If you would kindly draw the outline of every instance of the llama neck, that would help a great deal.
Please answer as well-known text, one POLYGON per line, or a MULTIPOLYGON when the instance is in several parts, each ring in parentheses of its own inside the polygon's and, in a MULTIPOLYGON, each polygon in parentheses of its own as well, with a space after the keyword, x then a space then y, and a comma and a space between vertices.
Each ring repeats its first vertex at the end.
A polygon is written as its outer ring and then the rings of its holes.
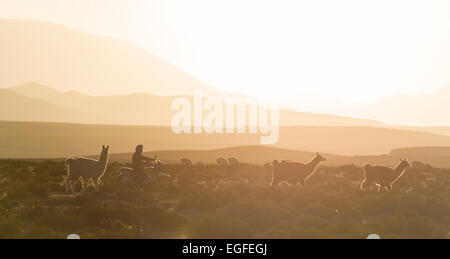
POLYGON ((397 166, 397 168, 395 168, 394 172, 396 173, 394 179, 393 177, 392 183, 394 183, 403 176, 403 175, 406 171, 407 167, 405 166, 399 166, 401 165, 397 166))
POLYGON ((107 164, 108 160, 108 152, 102 152, 99 158, 98 163, 101 168, 105 168, 107 164))
POLYGON ((406 171, 407 167, 400 165, 399 165, 393 170, 395 171, 397 176, 399 177, 406 171))
POLYGON ((315 169, 320 162, 320 159, 319 158, 315 158, 307 164, 307 166, 312 172, 315 169))

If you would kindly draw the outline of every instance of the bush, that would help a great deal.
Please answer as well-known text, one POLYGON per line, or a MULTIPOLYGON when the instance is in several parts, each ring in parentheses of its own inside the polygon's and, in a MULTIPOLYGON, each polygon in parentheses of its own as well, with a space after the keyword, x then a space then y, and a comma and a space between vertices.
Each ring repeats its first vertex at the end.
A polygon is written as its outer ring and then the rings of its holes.
POLYGON ((15 220, 8 217, 2 216, 0 216, 0 238, 16 238, 21 237, 22 232, 22 228, 19 223, 15 220))
POLYGON ((192 223, 189 228, 186 234, 187 238, 196 239, 249 239, 254 237, 254 232, 247 223, 241 220, 223 218, 216 215, 211 215, 206 217, 205 217, 196 222, 192 223))
POLYGON ((53 230, 47 227, 43 226, 33 226, 27 230, 24 234, 25 238, 38 239, 57 239, 66 238, 67 235, 60 234, 53 230))
MULTIPOLYGON (((359 189, 362 168, 353 166, 333 167, 321 167, 305 186, 298 185, 270 187, 271 168, 242 164, 234 168, 221 168, 215 165, 198 165, 188 168, 177 165, 166 165, 164 170, 173 176, 175 183, 131 184, 121 186, 109 168, 98 193, 91 189, 79 196, 66 195, 61 184, 65 171, 63 162, 0 161, 0 237, 17 238, 64 238, 71 233, 76 233, 85 238, 261 238, 364 238, 375 232, 385 238, 449 238, 450 192, 450 170, 430 168, 426 175, 421 171, 411 171, 396 183, 392 192, 377 193, 374 189, 365 193, 359 189), (49 192, 60 193, 49 197, 49 192)), ((115 164, 117 168, 123 165, 115 164)))
POLYGON ((332 217, 337 215, 337 213, 335 209, 332 209, 324 206, 320 204, 313 204, 308 206, 303 210, 303 211, 305 215, 307 215, 321 218, 325 219, 329 219, 332 217))

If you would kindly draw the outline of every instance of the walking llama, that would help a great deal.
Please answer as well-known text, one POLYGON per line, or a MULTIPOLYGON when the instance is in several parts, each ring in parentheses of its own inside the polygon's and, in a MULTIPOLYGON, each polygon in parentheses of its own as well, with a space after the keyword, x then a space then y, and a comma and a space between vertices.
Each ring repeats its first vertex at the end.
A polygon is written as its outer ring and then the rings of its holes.
POLYGON ((216 161, 217 165, 221 167, 225 167, 229 166, 229 163, 227 159, 220 157, 222 158, 217 158, 216 161))
POLYGON ((306 164, 298 162, 284 161, 280 162, 275 160, 273 163, 272 181, 271 186, 279 185, 282 182, 286 182, 292 185, 299 183, 303 185, 307 182, 310 177, 315 174, 315 170, 320 162, 326 161, 327 160, 318 153, 316 155, 310 162, 306 164))
POLYGON ((373 166, 368 164, 363 167, 365 179, 363 181, 361 185, 361 190, 368 190, 371 184, 375 182, 378 187, 378 192, 379 192, 386 188, 388 192, 392 190, 392 185, 399 179, 400 179, 407 170, 411 166, 407 159, 399 161, 401 162, 393 169, 388 167, 380 166, 373 166))
POLYGON ((98 193, 101 179, 105 173, 107 167, 108 159, 109 146, 104 145, 98 160, 91 159, 87 158, 71 158, 66 160, 66 165, 68 168, 68 174, 65 182, 66 188, 66 192, 69 193, 69 188, 72 195, 74 192, 74 184, 81 178, 83 179, 82 184, 82 188, 80 192, 81 194, 86 190, 90 180, 92 179, 94 183, 95 189, 98 193))

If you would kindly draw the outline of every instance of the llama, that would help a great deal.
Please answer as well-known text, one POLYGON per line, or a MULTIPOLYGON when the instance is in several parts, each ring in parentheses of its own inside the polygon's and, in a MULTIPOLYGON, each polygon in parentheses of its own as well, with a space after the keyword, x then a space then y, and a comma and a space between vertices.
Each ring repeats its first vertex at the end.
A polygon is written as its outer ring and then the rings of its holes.
POLYGON ((85 158, 71 158, 66 160, 66 165, 68 169, 68 173, 67 177, 65 181, 66 188, 66 192, 69 193, 69 187, 71 193, 74 194, 74 183, 83 177, 82 188, 80 193, 84 192, 89 184, 89 181, 92 179, 94 183, 95 189, 98 193, 101 179, 105 173, 107 168, 109 147, 110 146, 104 145, 98 160, 91 159, 85 158))
POLYGON ((239 162, 237 158, 233 157, 229 158, 228 157, 228 162, 230 166, 235 166, 239 164, 239 162))
POLYGON ((216 161, 218 166, 222 166, 224 167, 229 166, 229 163, 227 159, 223 158, 217 158, 216 161))
POLYGON ((399 161, 401 162, 393 169, 388 167, 380 166, 365 165, 363 168, 364 172, 364 179, 361 185, 361 190, 368 190, 372 183, 376 183, 378 186, 378 192, 386 188, 388 192, 392 190, 392 185, 399 179, 400 179, 407 170, 411 166, 407 159, 399 161))
POLYGON ((191 167, 193 164, 191 160, 189 159, 183 158, 179 161, 181 161, 181 165, 187 167, 191 167))
POLYGON ((318 153, 316 155, 310 162, 306 164, 298 162, 283 161, 281 162, 275 160, 273 163, 272 180, 271 186, 279 185, 282 182, 286 182, 292 185, 297 183, 305 184, 312 175, 314 175, 317 167, 320 162, 326 161, 327 160, 318 153))

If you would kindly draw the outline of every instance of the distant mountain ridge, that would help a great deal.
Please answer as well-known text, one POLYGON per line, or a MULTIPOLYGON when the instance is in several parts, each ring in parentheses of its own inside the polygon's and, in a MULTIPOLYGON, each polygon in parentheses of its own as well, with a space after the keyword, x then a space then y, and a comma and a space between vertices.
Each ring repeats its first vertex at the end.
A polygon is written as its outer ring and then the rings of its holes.
MULTIPOLYGON (((223 91, 210 86, 142 49, 128 42, 107 37, 101 37, 51 23, 23 20, 0 19, 0 33, 2 40, 0 47, 0 70, 3 74, 0 78, 0 89, 31 82, 37 82, 57 88, 55 89, 41 88, 32 92, 28 89, 14 89, 29 98, 45 100, 73 110, 82 111, 79 106, 86 106, 84 110, 101 117, 97 122, 102 123, 167 125, 167 111, 162 109, 161 114, 151 114, 152 118, 143 119, 143 115, 130 113, 138 107, 145 107, 149 100, 155 102, 154 108, 159 109, 170 102, 163 97, 176 96, 190 96, 197 90, 202 90, 204 95, 222 99, 230 98, 241 99, 247 97, 240 94, 223 91), (111 105, 112 96, 108 97, 97 96, 106 94, 115 96, 115 101, 120 102, 115 106, 111 105), (107 111, 119 115, 119 119, 102 113, 107 111), (103 103, 104 107, 92 104, 95 102, 103 103), (63 96, 52 89, 63 92, 63 96), (150 98, 154 95, 159 98, 150 98), (125 119, 127 115, 132 117, 125 119)), ((369 118, 373 120, 355 120, 347 117, 318 114, 285 112, 282 125, 300 125, 367 126, 382 127, 387 126, 377 121, 385 122, 392 125, 403 125, 450 126, 450 117, 446 113, 450 108, 450 85, 433 94, 415 95, 400 95, 386 98, 375 104, 358 106, 345 113, 357 118, 369 118)), ((44 121, 73 122, 73 120, 63 121, 50 118, 44 121)), ((36 117, 50 117, 40 115, 36 117)))
MULTIPOLYGON (((67 121, 49 116, 40 121, 55 122, 66 122, 93 123, 91 117, 95 115, 97 124, 151 125, 170 126, 172 116, 176 113, 171 110, 171 103, 175 98, 180 97, 191 99, 193 97, 187 96, 160 96, 144 93, 139 93, 126 95, 100 96, 92 96, 73 91, 69 92, 62 92, 50 87, 34 83, 27 84, 14 87, 7 89, 28 98, 44 101, 66 109, 89 114, 89 120, 85 120, 81 117, 67 121)), ((379 127, 386 126, 381 123, 375 121, 323 114, 308 113, 280 110, 280 126, 287 126, 305 125, 324 126, 366 126, 379 127)), ((19 116, 13 120, 24 121, 19 116)), ((45 116, 41 114, 35 116, 41 118, 45 116)), ((67 112, 67 118, 71 117, 70 112, 67 112)), ((5 120, 1 115, 0 120, 5 120)), ((12 103, 10 107, 15 107, 12 103)))
POLYGON ((50 121, 73 122, 95 123, 103 119, 101 116, 82 111, 74 110, 49 102, 45 100, 28 98, 14 91, 5 89, 0 89, 0 120, 13 121, 50 121))
POLYGON ((207 85, 199 80, 177 68, 150 54, 144 50, 128 42, 107 37, 101 37, 51 23, 23 20, 0 19, 0 33, 2 40, 0 47, 0 70, 3 74, 0 78, 0 87, 7 87, 28 82, 40 82, 57 87, 62 91, 75 90, 91 94, 107 93, 118 94, 134 92, 148 92, 159 95, 176 95, 193 94, 195 90, 202 90, 205 95, 216 97, 238 97, 242 95, 219 90, 207 85))
POLYGON ((450 109, 450 85, 432 94, 410 95, 398 95, 386 98, 374 104, 363 107, 359 110, 359 114, 385 122, 394 125, 399 125, 418 126, 416 125, 431 126, 450 126, 450 117, 448 113, 450 109))

